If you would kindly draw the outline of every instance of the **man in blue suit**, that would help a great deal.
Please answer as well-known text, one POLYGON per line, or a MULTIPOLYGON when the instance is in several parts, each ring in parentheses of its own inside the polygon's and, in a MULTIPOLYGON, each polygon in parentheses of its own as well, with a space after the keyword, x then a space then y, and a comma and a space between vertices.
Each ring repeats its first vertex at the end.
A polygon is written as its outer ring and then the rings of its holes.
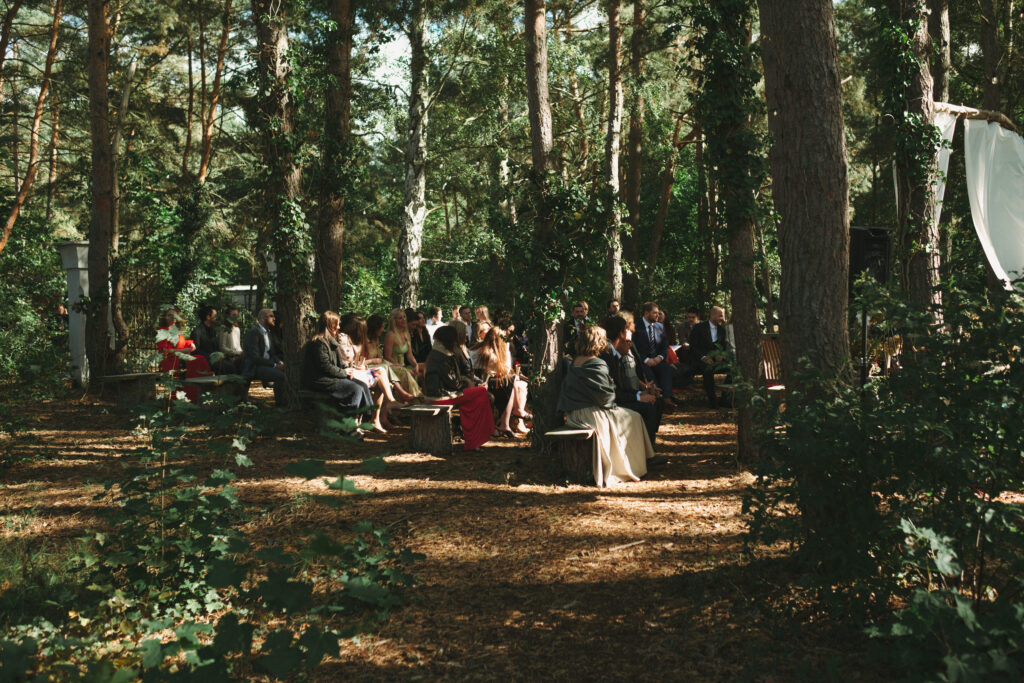
POLYGON ((669 345, 662 325, 658 320, 660 310, 658 305, 653 302, 645 302, 643 306, 643 316, 636 324, 636 332, 633 337, 634 344, 639 355, 647 369, 648 376, 652 377, 662 392, 664 410, 673 410, 677 407, 672 398, 672 375, 671 368, 665 361, 669 345))

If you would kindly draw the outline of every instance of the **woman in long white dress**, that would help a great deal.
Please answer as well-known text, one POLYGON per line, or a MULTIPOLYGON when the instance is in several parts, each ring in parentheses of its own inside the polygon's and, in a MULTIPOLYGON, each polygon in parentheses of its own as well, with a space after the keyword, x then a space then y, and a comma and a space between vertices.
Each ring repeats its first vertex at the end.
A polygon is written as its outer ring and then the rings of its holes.
POLYGON ((577 355, 567 370, 558 403, 558 411, 566 413, 568 426, 595 430, 593 461, 594 479, 598 486, 605 487, 622 482, 637 481, 647 473, 647 460, 655 456, 642 416, 638 413, 614 405, 615 390, 605 362, 597 357, 607 345, 606 333, 601 327, 587 326, 575 341, 577 355))

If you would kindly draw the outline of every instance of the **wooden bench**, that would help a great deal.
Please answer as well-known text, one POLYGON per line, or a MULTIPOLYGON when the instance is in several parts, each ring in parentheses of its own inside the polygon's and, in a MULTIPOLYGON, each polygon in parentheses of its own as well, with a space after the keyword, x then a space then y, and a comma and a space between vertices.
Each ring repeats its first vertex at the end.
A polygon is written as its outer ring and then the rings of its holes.
POLYGON ((400 410, 399 414, 409 419, 410 433, 410 445, 413 452, 427 452, 435 456, 444 457, 450 456, 453 451, 453 433, 452 426, 453 406, 449 405, 427 404, 408 405, 400 410))
POLYGON ((587 428, 578 428, 566 426, 544 432, 544 437, 558 442, 563 470, 570 481, 583 484, 594 484, 593 470, 594 430, 587 428))
POLYGON ((236 396, 240 399, 244 399, 248 394, 250 381, 239 375, 211 375, 183 379, 184 384, 198 387, 200 394, 206 393, 236 396))
POLYGON ((154 372, 114 375, 103 376, 104 390, 108 387, 112 388, 115 393, 116 406, 119 411, 127 411, 139 404, 153 399, 156 395, 156 387, 157 379, 164 373, 154 372))
POLYGON ((780 392, 785 390, 785 386, 782 382, 781 365, 781 351, 778 340, 777 334, 765 334, 762 338, 762 353, 763 357, 762 362, 766 386, 769 392, 780 392))

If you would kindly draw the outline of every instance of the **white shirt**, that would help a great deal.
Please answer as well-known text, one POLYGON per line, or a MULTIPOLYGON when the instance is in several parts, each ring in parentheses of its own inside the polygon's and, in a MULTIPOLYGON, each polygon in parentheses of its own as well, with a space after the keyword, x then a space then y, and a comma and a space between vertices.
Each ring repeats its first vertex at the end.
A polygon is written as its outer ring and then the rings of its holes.
POLYGON ((265 345, 265 349, 263 355, 263 359, 270 359, 269 349, 271 348, 271 343, 269 333, 264 326, 260 322, 256 325, 261 332, 263 336, 265 345))
POLYGON ((221 351, 228 355, 232 356, 241 355, 242 351, 240 340, 240 328, 232 324, 221 333, 219 340, 221 351))
POLYGON ((712 342, 716 344, 719 340, 720 333, 719 332, 719 327, 713 323, 709 322, 710 333, 712 342))
POLYGON ((435 332, 438 328, 443 326, 443 323, 438 320, 432 319, 428 319, 425 325, 430 336, 432 343, 433 341, 433 337, 435 332))

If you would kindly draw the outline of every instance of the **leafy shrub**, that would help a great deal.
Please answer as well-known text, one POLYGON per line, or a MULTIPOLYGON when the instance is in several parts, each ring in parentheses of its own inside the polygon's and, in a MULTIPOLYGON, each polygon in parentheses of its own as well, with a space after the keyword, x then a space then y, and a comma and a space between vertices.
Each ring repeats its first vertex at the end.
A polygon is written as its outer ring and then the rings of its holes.
MULTIPOLYGON (((935 648, 920 650, 934 671, 944 657, 975 657, 974 648, 989 648, 1013 658, 1021 643, 1019 622, 1014 622, 1024 569, 1021 508, 1006 498, 1005 492, 1020 492, 1024 483, 1024 311, 1019 292, 987 298, 949 285, 938 324, 927 312, 914 310, 878 289, 865 294, 866 308, 894 324, 903 338, 904 362, 901 370, 862 389, 820 377, 804 377, 804 390, 788 394, 785 412, 762 412, 763 457, 756 482, 745 498, 752 542, 774 542, 784 538, 798 545, 812 581, 847 613, 858 617, 886 615, 892 598, 910 600, 909 612, 902 612, 892 634, 903 636, 906 625, 913 622, 915 638, 933 638, 945 644, 941 657, 935 648), (953 622, 973 636, 955 647, 948 631, 953 622), (969 604, 975 620, 968 618, 964 605, 969 604)), ((898 653, 921 648, 908 637, 895 642, 898 653)), ((943 674, 955 680, 954 667, 943 674)), ((994 658, 992 671, 1002 670, 994 658)))
MULTIPOLYGON (((51 677, 74 680, 83 676, 105 680, 249 677, 256 671, 283 678, 338 653, 338 641, 372 625, 401 603, 400 591, 414 582, 404 568, 418 556, 394 547, 390 534, 366 521, 357 524, 350 539, 341 540, 322 530, 284 543, 252 542, 241 529, 247 518, 233 487, 233 468, 252 466, 246 448, 270 419, 251 405, 229 400, 211 413, 211 406, 166 400, 143 411, 138 423, 149 443, 128 456, 125 475, 105 485, 115 504, 104 529, 86 536, 74 560, 78 586, 52 596, 47 611, 29 611, 37 616, 10 624, 0 636, 0 675, 16 680, 44 670, 51 677)), ((330 505, 348 504, 337 493, 362 494, 349 480, 341 477, 327 483, 329 494, 317 498, 330 505)), ((324 461, 308 461, 285 466, 289 473, 311 479, 324 475, 324 461)), ((378 470, 385 465, 380 458, 366 462, 366 469, 378 470)))

